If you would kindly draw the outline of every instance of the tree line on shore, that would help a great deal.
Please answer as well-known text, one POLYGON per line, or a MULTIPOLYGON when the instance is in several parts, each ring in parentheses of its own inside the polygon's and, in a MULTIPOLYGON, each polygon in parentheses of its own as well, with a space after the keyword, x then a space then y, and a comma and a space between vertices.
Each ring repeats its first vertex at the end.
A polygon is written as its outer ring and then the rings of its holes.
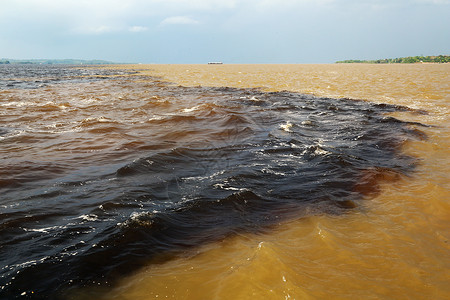
POLYGON ((449 63, 450 61, 450 56, 448 55, 439 55, 437 56, 416 56, 396 58, 381 59, 375 60, 348 60, 338 61, 335 63, 370 63, 377 64, 400 63, 449 63))

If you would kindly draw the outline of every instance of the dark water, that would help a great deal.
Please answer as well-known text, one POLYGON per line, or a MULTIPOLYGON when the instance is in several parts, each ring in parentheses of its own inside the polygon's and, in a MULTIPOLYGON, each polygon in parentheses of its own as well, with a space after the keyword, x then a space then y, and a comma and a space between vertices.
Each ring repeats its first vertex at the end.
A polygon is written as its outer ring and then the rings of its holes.
POLYGON ((29 67, 20 70, 0 67, 2 74, 1 84, 0 147, 2 162, 0 169, 0 298, 67 298, 71 289, 113 285, 116 280, 149 263, 162 263, 199 245, 221 240, 235 234, 265 232, 285 220, 316 214, 342 214, 360 208, 363 197, 378 193, 378 181, 412 174, 417 160, 401 153, 399 148, 406 140, 424 138, 423 134, 408 123, 385 115, 390 112, 408 110, 404 107, 343 99, 320 98, 289 92, 265 92, 255 89, 174 86, 155 78, 125 75, 119 71, 62 67, 29 67), (56 85, 49 81, 42 87, 43 78, 54 78, 56 85), (80 80, 80 74, 89 74, 80 80), (107 77, 116 74, 123 77, 107 77))
POLYGON ((78 68, 74 66, 62 65, 31 65, 9 64, 7 65, 0 65, 0 89, 32 89, 45 87, 45 86, 58 83, 79 82, 98 80, 105 79, 109 75, 119 75, 130 74, 130 71, 121 71, 106 69, 101 69, 93 67, 86 67, 78 68))

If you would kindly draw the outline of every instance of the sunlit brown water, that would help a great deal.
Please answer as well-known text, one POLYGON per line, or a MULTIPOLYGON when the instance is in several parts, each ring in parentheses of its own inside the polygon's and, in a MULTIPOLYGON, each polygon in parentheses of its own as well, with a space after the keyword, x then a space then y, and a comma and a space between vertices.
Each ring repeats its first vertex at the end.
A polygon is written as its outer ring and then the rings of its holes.
MULTIPOLYGON (((153 78, 119 73, 94 75, 85 80, 52 83, 49 78, 37 89, 28 89, 24 82, 33 81, 21 79, 18 87, 0 91, 2 103, 1 126, 3 165, 0 171, 3 192, 1 207, 2 233, 1 258, 8 263, 1 270, 16 277, 1 287, 13 286, 12 295, 36 296, 38 289, 29 285, 32 277, 46 287, 43 292, 80 280, 82 284, 63 293, 64 298, 125 299, 174 298, 178 299, 393 298, 445 299, 449 297, 450 238, 449 169, 449 100, 450 65, 175 65, 121 66, 117 69, 141 69, 144 75, 161 77, 159 83, 153 78), (270 134, 284 142, 300 124, 261 119, 246 120, 242 113, 254 113, 246 107, 226 107, 228 94, 236 100, 255 105, 254 99, 285 94, 264 94, 249 90, 208 89, 208 87, 260 88, 264 91, 288 91, 338 98, 362 99, 373 102, 407 106, 415 110, 397 110, 390 115, 410 122, 416 136, 406 138, 401 150, 419 160, 413 171, 360 174, 361 178, 375 176, 374 187, 363 186, 365 200, 356 200, 356 207, 346 210, 311 208, 302 214, 294 207, 274 207, 282 217, 263 226, 264 230, 213 229, 211 233, 219 232, 223 237, 208 238, 208 230, 189 233, 190 219, 184 220, 186 228, 174 226, 174 240, 144 241, 139 245, 140 234, 151 229, 152 217, 179 205, 206 190, 209 197, 230 201, 232 206, 246 197, 251 201, 257 201, 256 210, 262 209, 259 198, 251 193, 223 199, 219 194, 234 193, 235 186, 222 185, 216 189, 208 189, 202 176, 207 175, 226 178, 222 171, 210 175, 208 169, 236 168, 228 159, 238 159, 214 149, 252 138, 246 131, 237 131, 243 124, 258 133, 265 122, 274 122, 270 134), (103 270, 108 265, 127 275, 112 285, 102 282, 103 270), (180 250, 174 255, 165 252, 164 243, 196 243, 206 236, 207 241, 180 250), (163 248, 163 257, 154 257, 151 251, 138 260, 127 259, 127 255, 144 254, 146 245, 163 248), (232 115, 217 132, 214 124, 226 117, 227 109, 232 109, 232 115), (195 159, 206 158, 198 168, 195 159), (92 80, 97 76, 105 76, 106 81, 92 80), (167 86, 164 81, 171 81, 174 87, 167 86), (190 91, 178 86, 195 87, 190 91), (67 280, 59 283, 58 276, 67 280)), ((314 153, 327 157, 328 145, 319 143, 314 153)), ((266 161, 271 172, 283 166, 266 161)), ((189 216, 190 210, 181 210, 181 218, 189 216)), ((177 214, 169 215, 168 220, 177 219, 177 214)))
POLYGON ((420 158, 420 165, 413 176, 383 184, 381 194, 367 199, 362 208, 339 216, 322 215, 308 217, 282 224, 270 234, 238 236, 198 249, 196 254, 160 265, 151 265, 124 281, 122 285, 106 296, 112 299, 146 299, 150 297, 186 299, 321 299, 378 298, 405 299, 448 299, 450 295, 450 195, 449 191, 450 153, 450 65, 421 64, 409 65, 227 65, 215 66, 193 65, 160 65, 144 66, 148 73, 188 87, 198 85, 246 87, 262 87, 267 90, 287 90, 333 97, 342 97, 402 105, 428 111, 429 115, 397 114, 401 119, 419 122, 436 126, 424 129, 429 140, 409 142, 402 147, 404 151, 420 158))

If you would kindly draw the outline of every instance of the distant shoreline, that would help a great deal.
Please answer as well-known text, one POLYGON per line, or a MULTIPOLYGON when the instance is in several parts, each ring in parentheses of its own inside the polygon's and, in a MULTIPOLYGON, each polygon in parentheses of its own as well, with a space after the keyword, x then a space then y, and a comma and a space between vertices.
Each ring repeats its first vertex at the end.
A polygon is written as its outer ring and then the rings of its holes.
POLYGON ((414 63, 450 63, 450 55, 439 55, 437 56, 416 56, 396 58, 381 59, 375 60, 350 60, 336 61, 336 63, 359 63, 378 64, 405 63, 409 64, 414 63))
POLYGON ((100 65, 117 64, 121 64, 119 63, 102 60, 92 60, 70 59, 14 59, 2 58, 0 60, 0 64, 23 65, 51 65, 55 64, 78 65, 100 65))

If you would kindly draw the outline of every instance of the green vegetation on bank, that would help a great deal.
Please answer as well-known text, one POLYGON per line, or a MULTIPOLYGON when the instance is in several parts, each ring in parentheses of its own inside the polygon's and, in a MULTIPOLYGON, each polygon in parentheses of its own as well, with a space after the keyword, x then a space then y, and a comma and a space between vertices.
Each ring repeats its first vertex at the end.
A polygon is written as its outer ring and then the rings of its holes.
POLYGON ((416 56, 410 57, 392 58, 388 59, 368 60, 348 60, 338 61, 335 63, 369 63, 376 64, 399 63, 449 63, 450 61, 450 56, 446 55, 441 55, 437 56, 416 56))
POLYGON ((3 58, 1 59, 0 60, 0 64, 57 64, 80 65, 91 65, 112 64, 116 64, 116 63, 108 61, 102 60, 92 60, 70 59, 37 59, 19 60, 3 58))

